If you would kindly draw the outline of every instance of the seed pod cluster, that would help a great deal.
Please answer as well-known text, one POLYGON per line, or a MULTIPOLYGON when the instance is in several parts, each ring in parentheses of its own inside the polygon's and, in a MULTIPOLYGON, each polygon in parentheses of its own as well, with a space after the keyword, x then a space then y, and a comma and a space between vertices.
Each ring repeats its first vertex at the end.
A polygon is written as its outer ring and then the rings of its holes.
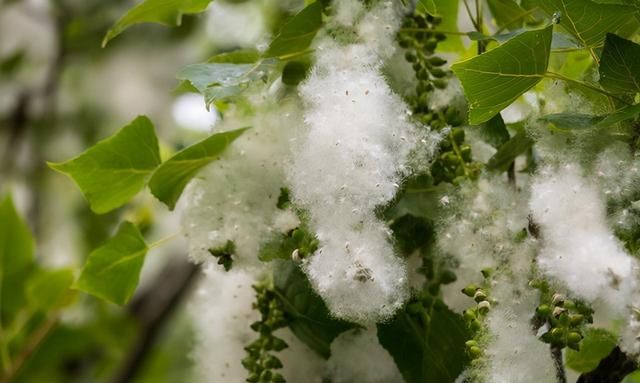
POLYGON ((578 300, 570 300, 560 293, 552 291, 546 281, 534 281, 529 284, 541 291, 541 303, 536 309, 536 318, 539 323, 547 323, 548 329, 540 338, 543 342, 548 343, 555 347, 561 348, 568 347, 575 350, 579 350, 584 328, 588 324, 593 323, 593 310, 583 302, 578 300))
POLYGON ((282 362, 272 353, 280 351, 288 347, 285 341, 273 335, 274 331, 287 325, 287 322, 281 301, 277 297, 274 291, 269 287, 262 285, 254 285, 253 287, 256 292, 256 301, 253 308, 261 313, 261 319, 251 324, 251 328, 259 334, 259 338, 244 348, 248 355, 242 361, 242 365, 248 370, 249 374, 246 381, 252 383, 281 383, 286 381, 281 374, 274 371, 283 367, 282 362))
POLYGON ((411 63, 416 75, 416 89, 415 96, 409 100, 415 119, 422 124, 429 125, 432 129, 439 130, 448 129, 447 136, 440 144, 440 154, 433 163, 431 171, 435 184, 442 182, 458 183, 467 178, 476 178, 480 172, 480 163, 473 163, 471 148, 465 141, 464 130, 460 127, 465 122, 460 112, 453 107, 448 106, 438 110, 434 110, 429 107, 429 101, 430 93, 435 89, 443 89, 447 87, 448 79, 450 72, 443 67, 448 62, 435 54, 438 43, 446 39, 445 35, 434 30, 441 22, 441 18, 425 14, 415 14, 406 18, 401 31, 398 36, 398 40, 401 47, 405 48, 405 59, 411 63))
POLYGON ((491 269, 483 269, 481 272, 484 278, 483 286, 479 286, 472 284, 468 285, 461 290, 463 294, 473 299, 476 304, 463 312, 463 317, 473 335, 472 339, 465 343, 467 353, 472 360, 479 358, 482 354, 482 350, 479 344, 479 340, 482 335, 482 330, 484 326, 484 320, 491 309, 492 304, 489 298, 488 289, 492 273, 491 269))

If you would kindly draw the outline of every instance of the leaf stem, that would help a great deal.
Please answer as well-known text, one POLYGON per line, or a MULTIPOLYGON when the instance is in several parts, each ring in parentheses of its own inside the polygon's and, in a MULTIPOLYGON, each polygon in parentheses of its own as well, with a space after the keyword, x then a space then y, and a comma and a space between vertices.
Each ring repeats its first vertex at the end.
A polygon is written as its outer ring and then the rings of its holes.
POLYGON ((22 351, 17 356, 15 360, 6 371, 5 375, 0 378, 0 383, 8 383, 14 380, 20 370, 28 359, 56 325, 58 320, 58 313, 56 312, 48 317, 45 322, 36 329, 31 335, 22 351))
POLYGON ((616 100, 626 105, 631 105, 627 101, 612 94, 600 88, 590 84, 580 81, 573 79, 557 73, 548 71, 542 77, 561 80, 593 91, 604 95, 608 97, 616 100))
POLYGON ((454 35, 467 36, 471 32, 449 31, 426 28, 401 28, 400 31, 403 32, 425 32, 438 33, 454 35))
POLYGON ((171 241, 177 237, 182 233, 178 232, 170 235, 166 237, 160 239, 148 245, 148 249, 153 249, 157 247, 161 246, 167 242, 171 241))
POLYGON ((523 13, 519 16, 517 17, 505 24, 496 31, 495 34, 498 34, 517 22, 529 16, 538 10, 538 9, 539 8, 535 7, 523 13))
POLYGON ((468 15, 475 29, 478 30, 480 29, 478 24, 473 15, 469 6, 467 2, 467 0, 464 0, 463 2, 468 15))

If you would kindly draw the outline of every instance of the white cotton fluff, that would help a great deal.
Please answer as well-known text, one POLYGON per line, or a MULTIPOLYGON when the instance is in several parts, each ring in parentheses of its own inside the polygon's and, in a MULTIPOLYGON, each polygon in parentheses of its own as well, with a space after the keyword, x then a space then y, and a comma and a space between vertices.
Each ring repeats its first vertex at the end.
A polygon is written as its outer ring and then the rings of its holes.
POLYGON ((534 220, 540 227, 543 240, 543 245, 538 257, 538 265, 543 272, 565 284, 572 293, 590 302, 599 300, 611 310, 620 313, 624 312, 629 304, 629 300, 636 288, 637 263, 624 250, 607 225, 604 200, 594 183, 588 182, 576 165, 566 165, 558 169, 543 169, 532 186, 530 206, 534 220))
POLYGON ((232 270, 226 274, 214 265, 210 265, 204 269, 205 276, 198 287, 189 308, 197 337, 191 357, 194 361, 194 368, 195 376, 198 382, 243 382, 246 378, 247 373, 240 361, 245 357, 244 347, 254 339, 256 335, 250 328, 251 323, 259 319, 259 313, 251 308, 255 293, 251 286, 254 282, 254 277, 246 272, 232 270))
MULTIPOLYGON (((300 87, 300 95, 306 103, 304 118, 306 130, 298 139, 293 160, 287 174, 294 202, 309 212, 311 226, 319 238, 321 247, 306 263, 304 268, 317 292, 324 298, 332 313, 338 317, 359 322, 370 322, 387 319, 403 304, 408 292, 404 263, 394 255, 387 227, 374 215, 374 209, 392 199, 407 168, 405 164, 409 153, 422 142, 415 128, 410 122, 406 105, 390 89, 380 71, 383 61, 389 53, 397 19, 391 3, 384 3, 362 17, 357 27, 361 42, 342 46, 329 39, 322 40, 316 48, 316 63, 309 77, 300 87)), ((425 138, 422 145, 427 152, 433 151, 435 140, 425 138)))
POLYGON ((480 283, 483 279, 480 270, 486 268, 507 270, 520 284, 527 279, 537 246, 536 240, 530 237, 517 239, 528 226, 528 193, 515 188, 500 177, 483 177, 475 184, 465 184, 457 195, 451 196, 451 201, 446 210, 458 209, 454 212, 450 212, 450 217, 441 222, 437 240, 438 248, 442 255, 459 266, 456 268, 457 282, 443 286, 444 297, 450 307, 460 310, 468 308, 469 299, 459 292, 469 283, 480 283))
POLYGON ((555 370, 548 345, 540 341, 529 323, 535 310, 537 300, 537 293, 524 290, 522 297, 514 294, 509 283, 501 283, 501 288, 494 291, 502 299, 500 304, 493 308, 487 317, 488 339, 484 353, 485 358, 480 376, 484 382, 491 383, 556 383, 555 370))
POLYGON ((189 238, 191 258, 197 262, 216 261, 206 250, 224 246, 227 240, 233 241, 236 249, 234 267, 257 267, 260 263, 257 256, 261 244, 275 233, 284 233, 298 226, 297 218, 292 212, 279 210, 276 206, 281 188, 285 186, 284 167, 290 152, 291 139, 301 124, 300 106, 292 97, 277 99, 265 91, 258 91, 253 104, 253 116, 246 116, 243 112, 232 110, 227 112, 223 121, 216 126, 216 130, 228 130, 248 126, 252 127, 232 143, 219 160, 206 167, 188 187, 181 201, 184 205, 183 230, 189 238))
POLYGON ((365 383, 389 383, 402 382, 403 379, 392 357, 378 342, 376 327, 365 330, 351 330, 340 335, 331 343, 331 356, 328 362, 328 373, 332 383, 350 383, 354 382, 365 383))

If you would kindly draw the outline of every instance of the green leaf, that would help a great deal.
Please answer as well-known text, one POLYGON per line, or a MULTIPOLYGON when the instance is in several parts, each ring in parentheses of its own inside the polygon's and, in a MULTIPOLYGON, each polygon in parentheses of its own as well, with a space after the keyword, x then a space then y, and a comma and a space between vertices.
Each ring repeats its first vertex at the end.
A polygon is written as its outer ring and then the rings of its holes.
POLYGON ((492 14, 493 15, 497 25, 502 29, 513 30, 517 29, 523 26, 524 22, 532 18, 527 16, 528 12, 519 5, 513 0, 487 0, 487 3, 492 14))
POLYGON ((421 12, 422 12, 433 16, 438 15, 437 6, 434 0, 419 0, 415 8, 421 12))
POLYGON ((221 63, 202 63, 189 65, 178 72, 177 79, 189 81, 200 93, 204 95, 206 106, 217 100, 223 100, 238 95, 250 83, 264 77, 267 69, 267 64, 243 64, 221 63))
POLYGON ((490 158, 487 164, 487 169, 503 172, 507 170, 512 162, 520 155, 527 151, 535 143, 532 139, 528 137, 524 131, 518 133, 507 142, 499 148, 492 158, 490 158))
POLYGON ((483 140, 491 145, 496 148, 500 147, 510 140, 510 135, 505 124, 501 114, 497 114, 492 118, 485 123, 483 128, 480 129, 481 136, 483 140))
POLYGON ((461 316, 451 311, 441 302, 437 302, 432 310, 428 327, 424 327, 423 322, 416 319, 403 310, 394 319, 387 323, 378 324, 378 337, 381 345, 390 353, 403 376, 406 383, 422 383, 426 382, 453 383, 465 367, 468 361, 465 350, 465 341, 469 339, 469 333, 461 316))
POLYGON ((17 312, 23 305, 25 297, 25 283, 33 265, 34 240, 28 227, 18 214, 10 196, 6 196, 0 203, 0 324, 7 324, 12 320, 17 312))
POLYGON ((211 57, 206 62, 213 63, 220 63, 243 64, 249 64, 257 62, 260 58, 260 53, 255 49, 241 49, 233 51, 221 53, 211 57))
POLYGON ((162 24, 169 26, 180 26, 183 14, 196 14, 204 11, 212 0, 145 0, 130 10, 111 27, 103 39, 102 46, 106 46, 109 41, 117 36, 129 27, 136 24, 149 22, 162 24))
POLYGON ((305 275, 293 261, 276 261, 274 272, 274 289, 284 304, 285 310, 289 318, 289 328, 300 340, 313 350, 326 359, 330 357, 330 344, 340 333, 358 326, 331 317, 325 303, 313 290, 305 275))
POLYGON ((101 141, 78 156, 63 163, 49 163, 50 167, 68 175, 75 181, 89 203, 93 211, 100 214, 108 212, 125 204, 143 188, 151 174, 161 162, 159 152, 158 141, 152 124, 146 116, 139 116, 113 136, 101 141))
MULTIPOLYGON (((434 3, 437 10, 437 14, 443 19, 438 29, 457 32, 458 30, 458 19, 459 1, 445 0, 434 0, 434 3)), ((438 44, 438 51, 454 51, 458 52, 464 49, 460 36, 450 35, 445 40, 438 44)))
POLYGON ((599 68, 600 76, 599 82, 602 87, 607 90, 614 93, 623 93, 634 94, 640 91, 640 45, 613 34, 607 34, 599 68))
POLYGON ((214 134, 180 151, 163 163, 153 174, 149 182, 151 193, 168 206, 172 211, 182 192, 190 180, 198 173, 201 168, 215 160, 219 159, 223 151, 239 136, 249 127, 230 131, 214 134))
POLYGON ((640 383, 640 370, 637 370, 628 375, 623 379, 621 383, 640 383))
POLYGON ((305 51, 310 45, 316 34, 322 26, 322 1, 316 1, 303 9, 289 20, 282 28, 279 33, 271 43, 264 55, 265 58, 276 57, 283 59, 287 56, 305 51))
POLYGON ((465 61, 454 64, 452 69, 460 80, 469 104, 469 123, 476 125, 487 121, 509 105, 521 95, 539 82, 546 72, 550 53, 550 48, 552 37, 552 25, 543 29, 525 32, 513 38, 495 49, 465 61))
POLYGON ((59 269, 57 270, 45 270, 38 273, 29 280, 27 287, 27 297, 32 307, 39 310, 46 311, 57 308, 65 304, 67 300, 69 289, 73 282, 74 278, 72 269, 59 269))
POLYGON ((561 113, 542 116, 539 120, 553 124, 557 129, 566 130, 574 130, 598 128, 604 128, 623 121, 631 119, 636 119, 640 114, 640 104, 620 108, 618 111, 605 115, 598 116, 573 113, 561 113))
POLYGON ((560 25, 575 37, 582 46, 592 49, 601 45, 607 32, 620 32, 627 31, 631 24, 637 24, 634 14, 636 9, 629 6, 614 4, 599 4, 590 0, 536 0, 535 3, 551 17, 555 14, 560 15, 560 25))
POLYGON ((139 276, 148 248, 141 234, 135 225, 126 221, 121 224, 116 235, 100 247, 91 252, 77 282, 74 287, 78 289, 108 301, 121 305, 127 303, 133 294, 138 284, 139 276))
POLYGON ((567 349, 565 357, 565 361, 567 366, 575 371, 582 373, 590 372, 596 368, 601 360, 607 356, 615 347, 617 343, 617 337, 613 334, 606 330, 598 328, 589 328, 585 331, 584 338, 580 344, 580 351, 576 351, 571 349, 567 349))

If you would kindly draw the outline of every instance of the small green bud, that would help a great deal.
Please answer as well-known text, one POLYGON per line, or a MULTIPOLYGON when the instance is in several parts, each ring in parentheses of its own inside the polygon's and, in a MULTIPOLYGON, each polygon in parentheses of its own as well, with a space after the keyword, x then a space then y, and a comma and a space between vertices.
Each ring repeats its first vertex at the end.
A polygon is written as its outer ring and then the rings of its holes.
POLYGON ((579 343, 582 339, 582 335, 580 333, 573 331, 574 332, 570 332, 567 336, 567 343, 570 344, 575 344, 579 343))
POLYGON ((442 78, 446 76, 447 74, 447 72, 439 68, 433 68, 431 71, 431 75, 434 77, 438 78, 442 78))
POLYGON ((469 285, 468 285, 464 288, 463 288, 462 292, 469 297, 474 297, 474 295, 478 289, 477 285, 471 284, 469 285))
POLYGON ((433 52, 437 46, 438 42, 436 39, 432 38, 431 38, 425 42, 424 46, 425 50, 429 52, 433 52))
POLYGON ((492 274, 493 273, 493 269, 489 268, 485 268, 480 271, 485 279, 489 278, 492 274))
POLYGON ((434 56, 428 59, 429 64, 430 64, 437 67, 441 66, 447 63, 447 61, 437 56, 434 56))
POLYGON ((409 51, 408 50, 405 54, 405 58, 408 62, 412 63, 416 62, 417 58, 415 54, 413 52, 409 51))
POLYGON ((542 304, 537 307, 536 312, 540 317, 548 317, 551 313, 551 309, 548 305, 544 304, 542 304))
POLYGON ((440 274, 440 283, 445 284, 449 284, 455 282, 457 279, 456 275, 453 271, 449 270, 442 270, 440 274))
POLYGON ((464 319, 469 322, 470 322, 476 319, 476 315, 474 311, 470 310, 465 310, 463 314, 464 319))
POLYGON ((479 320, 475 319, 470 323, 470 327, 472 331, 477 331, 481 330, 482 326, 482 324, 479 320))
POLYGON ((278 373, 274 373, 272 377, 271 382, 276 383, 285 383, 286 381, 282 375, 278 373))
POLYGON ((251 383, 255 383, 259 382, 260 378, 260 376, 256 373, 251 373, 246 380, 247 382, 251 383))
POLYGON ((471 156, 471 147, 468 145, 462 145, 460 148, 460 153, 463 159, 463 160, 468 162, 471 161, 472 157, 471 156))
POLYGON ((465 342, 465 346, 468 348, 474 347, 478 347, 478 343, 474 340, 469 340, 465 342))
POLYGON ((445 89, 447 86, 447 81, 442 79, 437 79, 433 81, 434 86, 439 89, 445 89))
POLYGON ((479 303, 478 304, 478 311, 483 315, 488 313, 491 307, 490 303, 486 300, 479 303))
POLYGON ((283 366, 282 362, 276 357, 272 355, 269 355, 264 362, 264 366, 265 368, 274 369, 282 368, 283 366))
POLYGON ((552 299, 552 303, 557 306, 562 306, 565 300, 564 296, 561 294, 557 293, 553 295, 552 299))
POLYGON ((574 301, 570 300, 565 300, 563 303, 562 307, 567 308, 565 309, 571 310, 576 308, 576 305, 574 301))
POLYGON ((551 329, 551 335, 552 339, 557 341, 558 340, 562 339, 563 335, 564 335, 564 331, 560 328, 554 327, 556 328, 551 329))
POLYGON ((584 315, 580 314, 574 314, 569 316, 571 326, 577 326, 581 324, 584 320, 584 315))
POLYGON ((482 355, 482 351, 479 347, 475 346, 473 346, 469 348, 469 354, 472 359, 476 359, 480 357, 482 355))
POLYGON ((486 300, 487 299, 487 295, 482 289, 478 289, 475 293, 473 297, 476 302, 479 303, 486 300))
POLYGON ((263 370, 261 374, 260 375, 260 381, 263 382, 269 382, 271 379, 273 374, 272 373, 270 370, 263 370))
POLYGON ((272 337, 270 343, 270 349, 271 349, 275 351, 280 351, 288 347, 287 343, 283 340, 279 338, 275 337, 272 337))

